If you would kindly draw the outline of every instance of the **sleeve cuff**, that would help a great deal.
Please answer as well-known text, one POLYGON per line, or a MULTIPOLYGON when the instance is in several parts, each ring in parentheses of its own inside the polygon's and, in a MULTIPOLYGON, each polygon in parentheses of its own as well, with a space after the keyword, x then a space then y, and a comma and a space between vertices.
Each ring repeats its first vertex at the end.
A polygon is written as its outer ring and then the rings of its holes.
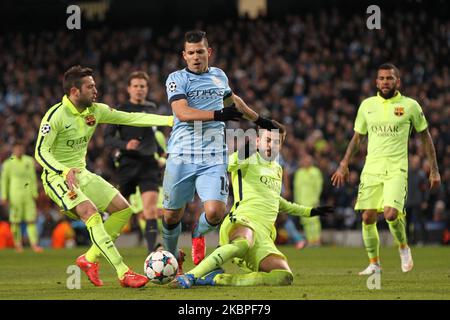
POLYGON ((184 94, 177 94, 173 96, 169 99, 169 105, 171 105, 171 103, 177 100, 183 99, 187 99, 187 96, 184 94))
POLYGON ((63 170, 62 175, 65 180, 66 178, 66 177, 69 172, 71 168, 67 168, 63 170))
POLYGON ((304 207, 305 212, 307 217, 311 217, 311 213, 312 207, 304 207))

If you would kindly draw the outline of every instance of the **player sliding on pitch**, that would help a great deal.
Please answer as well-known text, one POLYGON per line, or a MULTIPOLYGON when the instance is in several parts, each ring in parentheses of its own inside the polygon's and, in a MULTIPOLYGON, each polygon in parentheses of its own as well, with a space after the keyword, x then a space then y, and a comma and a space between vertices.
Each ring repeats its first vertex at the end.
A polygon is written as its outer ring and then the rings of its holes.
POLYGON ((285 127, 272 119, 275 130, 261 129, 256 140, 257 152, 235 152, 230 156, 228 170, 231 174, 235 203, 230 213, 224 220, 220 228, 220 246, 200 263, 197 267, 178 277, 169 285, 173 287, 189 288, 193 285, 219 285, 242 286, 269 285, 290 285, 293 281, 293 276, 285 256, 275 247, 274 240, 276 236, 275 221, 279 212, 284 212, 294 215, 307 217, 332 213, 334 209, 327 206, 312 208, 289 202, 280 196, 282 181, 282 168, 275 159, 279 152, 286 135, 285 127), (233 258, 236 263, 248 273, 242 274, 227 274, 221 269, 222 265, 233 258))
POLYGON ((35 150, 35 158, 43 167, 42 179, 45 192, 62 210, 65 214, 74 219, 80 219, 85 222, 93 244, 90 249, 76 260, 77 265, 85 272, 92 283, 97 286, 103 286, 98 274, 98 259, 102 254, 116 271, 121 285, 125 287, 142 287, 149 281, 146 277, 133 272, 124 262, 114 244, 114 240, 118 237, 122 229, 133 213, 129 204, 119 191, 99 176, 87 170, 85 160, 89 142, 98 124, 105 123, 145 127, 154 126, 173 126, 173 117, 141 113, 128 113, 115 110, 105 104, 96 102, 97 91, 91 69, 75 65, 64 74, 63 86, 65 94, 61 102, 50 108, 42 120, 35 150), (104 211, 111 214, 104 224, 99 213, 104 211))
POLYGON ((429 132, 427 122, 420 106, 416 101, 406 96, 402 96, 398 90, 400 85, 400 78, 398 69, 393 64, 383 64, 378 69, 376 84, 378 91, 377 95, 366 99, 360 105, 355 122, 354 135, 347 148, 345 155, 338 168, 331 178, 333 185, 340 187, 349 176, 348 164, 354 152, 358 148, 363 136, 368 135, 368 144, 366 161, 361 176, 361 180, 355 210, 362 210, 362 232, 364 244, 369 257, 370 265, 358 275, 368 275, 381 272, 381 268, 379 256, 379 238, 376 224, 378 212, 383 212, 391 233, 399 246, 402 272, 410 272, 414 266, 410 248, 408 247, 405 228, 405 217, 404 206, 407 193, 408 181, 408 138, 413 127, 418 132, 431 166, 429 179, 431 188, 439 187, 440 179, 433 142, 429 132))

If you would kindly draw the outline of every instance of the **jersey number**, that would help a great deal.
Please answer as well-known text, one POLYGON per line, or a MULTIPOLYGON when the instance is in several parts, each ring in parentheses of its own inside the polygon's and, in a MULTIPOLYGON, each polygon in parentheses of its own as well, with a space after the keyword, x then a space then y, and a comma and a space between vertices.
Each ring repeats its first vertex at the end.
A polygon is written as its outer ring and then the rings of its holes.
POLYGON ((220 177, 221 179, 221 192, 226 193, 228 193, 228 182, 226 178, 227 177, 222 176, 220 177))
POLYGON ((57 186, 61 189, 62 193, 62 195, 65 195, 67 192, 69 188, 69 187, 66 181, 64 181, 64 186, 61 184, 59 182, 57 186))

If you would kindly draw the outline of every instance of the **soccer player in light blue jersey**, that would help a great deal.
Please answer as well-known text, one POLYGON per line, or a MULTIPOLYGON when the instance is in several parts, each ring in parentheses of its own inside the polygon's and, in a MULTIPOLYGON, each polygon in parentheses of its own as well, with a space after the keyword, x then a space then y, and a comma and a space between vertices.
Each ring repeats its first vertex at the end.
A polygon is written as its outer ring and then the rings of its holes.
POLYGON ((181 221, 186 203, 192 201, 196 191, 204 205, 204 211, 194 229, 192 255, 194 264, 198 264, 205 256, 205 247, 204 234, 217 228, 224 217, 228 195, 227 162, 227 147, 225 141, 225 121, 237 121, 244 116, 264 128, 273 129, 272 121, 261 117, 247 106, 240 98, 234 95, 228 84, 228 79, 224 71, 215 67, 209 67, 208 62, 213 50, 209 47, 205 31, 190 31, 185 34, 183 57, 187 64, 186 68, 174 72, 169 75, 166 82, 167 95, 174 114, 174 125, 168 143, 168 156, 163 183, 164 202, 163 235, 164 247, 178 258, 181 270, 184 253, 177 248, 178 238, 181 232, 181 221))

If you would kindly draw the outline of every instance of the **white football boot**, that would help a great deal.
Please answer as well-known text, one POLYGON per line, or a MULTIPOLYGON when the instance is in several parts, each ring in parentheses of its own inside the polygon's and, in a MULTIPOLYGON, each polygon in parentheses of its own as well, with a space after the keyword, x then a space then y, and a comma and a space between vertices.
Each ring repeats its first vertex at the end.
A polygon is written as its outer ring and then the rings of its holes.
POLYGON ((410 248, 408 247, 407 247, 403 249, 399 249, 400 256, 401 260, 401 268, 403 272, 408 272, 412 270, 413 268, 413 261, 410 248))
POLYGON ((358 273, 358 275, 371 275, 377 273, 381 273, 381 268, 380 264, 376 263, 370 263, 368 267, 364 270, 358 273))

